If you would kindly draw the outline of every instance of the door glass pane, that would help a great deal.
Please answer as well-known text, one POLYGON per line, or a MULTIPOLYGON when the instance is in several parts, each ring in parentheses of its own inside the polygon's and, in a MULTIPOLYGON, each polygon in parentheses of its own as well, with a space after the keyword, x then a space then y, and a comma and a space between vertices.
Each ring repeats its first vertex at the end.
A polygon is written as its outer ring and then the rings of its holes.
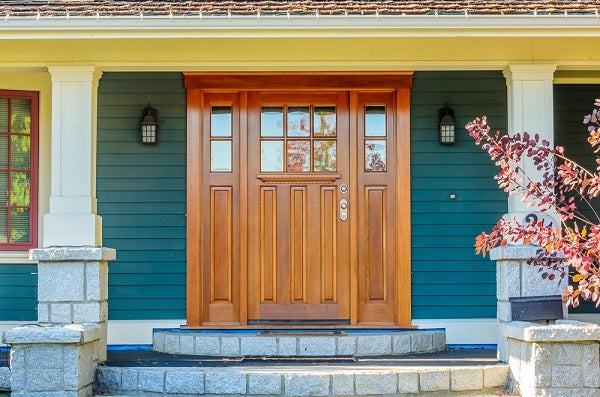
POLYGON ((212 140, 211 143, 211 172, 232 172, 232 142, 228 140, 226 141, 216 141, 212 140))
POLYGON ((231 106, 212 106, 211 123, 211 136, 216 137, 228 137, 232 136, 232 123, 231 106))
POLYGON ((287 124, 288 130, 288 136, 293 137, 306 137, 310 136, 310 107, 288 107, 288 120, 287 124))
POLYGON ((311 162, 310 154, 311 148, 310 141, 298 140, 288 141, 287 148, 287 172, 310 172, 311 162))
POLYGON ((336 136, 336 111, 335 107, 314 107, 314 136, 325 137, 331 137, 336 136))
POLYGON ((0 210, 0 243, 7 243, 8 241, 8 209, 4 208, 3 208, 1 209, 0 210))
POLYGON ((0 168, 4 169, 8 168, 8 136, 6 135, 2 135, 4 136, 0 136, 0 168))
POLYGON ((336 140, 324 140, 322 141, 314 141, 314 172, 325 172, 336 171, 336 140))
POLYGON ((11 180, 10 185, 10 206, 30 206, 30 186, 29 173, 23 172, 11 172, 10 175, 11 180))
POLYGON ((30 221, 29 223, 30 215, 30 210, 27 208, 14 208, 10 210, 10 243, 28 243, 30 239, 30 221))
POLYGON ((261 114, 261 137, 283 137, 283 107, 263 107, 261 114))
POLYGON ((31 114, 30 110, 31 106, 31 100, 27 99, 12 99, 11 132, 13 133, 30 134, 31 120, 31 114))
POLYGON ((8 172, 0 172, 0 205, 4 206, 8 205, 8 172))
POLYGON ((0 133, 4 133, 8 132, 8 120, 9 104, 9 100, 6 98, 0 98, 0 133))
POLYGON ((386 136, 386 111, 385 106, 366 106, 365 119, 365 136, 386 136))
POLYGON ((22 169, 29 170, 30 166, 30 137, 21 135, 12 135, 11 138, 11 169, 22 169))
POLYGON ((284 170, 284 166, 283 153, 284 141, 261 141, 261 172, 280 172, 284 170))
POLYGON ((365 140, 365 171, 370 172, 381 172, 386 171, 386 140, 365 140))

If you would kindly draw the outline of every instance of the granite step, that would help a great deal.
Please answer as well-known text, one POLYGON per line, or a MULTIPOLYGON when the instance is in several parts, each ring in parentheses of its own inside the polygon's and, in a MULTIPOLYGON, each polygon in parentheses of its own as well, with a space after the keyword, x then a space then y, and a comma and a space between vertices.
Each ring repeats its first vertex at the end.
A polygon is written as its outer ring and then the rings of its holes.
POLYGON ((392 395, 431 396, 474 396, 495 395, 503 391, 508 380, 509 366, 495 360, 495 351, 485 351, 485 357, 480 357, 482 352, 454 352, 450 350, 438 353, 410 356, 406 358, 392 357, 356 358, 354 362, 321 361, 307 362, 289 359, 265 363, 258 360, 233 360, 225 358, 218 360, 207 357, 172 355, 164 355, 154 352, 141 356, 138 352, 128 361, 109 359, 108 364, 98 367, 96 389, 98 394, 128 396, 173 395, 178 397, 203 395, 212 396, 323 396, 388 396, 392 395))
POLYGON ((0 364, 0 392, 10 390, 10 371, 8 367, 9 366, 4 366, 0 364))
POLYGON ((309 357, 313 356, 342 357, 397 356, 416 353, 426 353, 444 350, 446 346, 445 330, 441 329, 406 330, 362 330, 358 329, 338 331, 317 330, 291 331, 280 330, 268 331, 248 331, 187 330, 177 329, 156 329, 153 334, 153 350, 164 353, 223 357, 309 357))

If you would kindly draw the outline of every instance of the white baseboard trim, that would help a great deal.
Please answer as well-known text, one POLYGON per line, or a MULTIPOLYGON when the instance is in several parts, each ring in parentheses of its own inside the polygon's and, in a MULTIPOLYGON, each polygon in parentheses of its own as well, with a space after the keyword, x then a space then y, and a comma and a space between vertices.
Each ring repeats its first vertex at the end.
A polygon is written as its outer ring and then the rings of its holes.
MULTIPOLYGON (((497 333, 496 319, 491 319, 455 319, 413 320, 413 325, 423 328, 446 328, 447 344, 497 344, 497 333)), ((110 320, 108 328, 108 341, 109 345, 140 345, 152 343, 152 328, 178 328, 187 321, 184 318, 179 320, 110 320)))
POLYGON ((591 323, 598 324, 600 325, 600 313, 582 313, 578 314, 569 314, 568 317, 570 320, 574 320, 578 321, 591 323))
POLYGON ((497 344, 497 320, 494 318, 485 318, 481 319, 413 319, 412 324, 421 328, 442 328, 446 329, 446 343, 457 345, 474 345, 497 344))
POLYGON ((152 330, 155 328, 178 328, 186 323, 186 319, 180 319, 176 320, 108 320, 108 345, 148 345, 152 344, 152 330))
MULTIPOLYGON (((497 344, 497 333, 496 319, 491 318, 487 319, 414 319, 412 324, 420 328, 446 328, 447 344, 467 345, 474 344, 497 344)), ((187 322, 184 318, 174 320, 108 320, 108 345, 152 345, 152 328, 178 328, 187 322)), ((582 321, 600 323, 600 314, 582 314, 578 315, 571 315, 570 318, 582 321)), ((30 322, 0 322, 0 334, 4 331, 30 322)))

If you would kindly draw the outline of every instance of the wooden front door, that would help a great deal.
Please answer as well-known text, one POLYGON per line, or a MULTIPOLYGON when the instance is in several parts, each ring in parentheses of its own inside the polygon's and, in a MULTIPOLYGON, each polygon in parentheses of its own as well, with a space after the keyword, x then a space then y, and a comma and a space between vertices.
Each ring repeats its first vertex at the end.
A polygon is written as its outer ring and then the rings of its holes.
POLYGON ((410 325, 410 282, 408 104, 409 80, 406 75, 359 81, 350 76, 335 76, 339 81, 319 79, 315 86, 306 87, 305 76, 274 77, 271 81, 262 76, 245 81, 243 76, 213 80, 204 75, 185 76, 188 94, 188 327, 309 324, 400 326, 410 325))
POLYGON ((348 93, 266 93, 256 92, 249 95, 248 146, 248 283, 249 287, 248 318, 250 322, 280 322, 310 320, 323 320, 350 323, 350 224, 348 207, 350 175, 349 124, 348 93))

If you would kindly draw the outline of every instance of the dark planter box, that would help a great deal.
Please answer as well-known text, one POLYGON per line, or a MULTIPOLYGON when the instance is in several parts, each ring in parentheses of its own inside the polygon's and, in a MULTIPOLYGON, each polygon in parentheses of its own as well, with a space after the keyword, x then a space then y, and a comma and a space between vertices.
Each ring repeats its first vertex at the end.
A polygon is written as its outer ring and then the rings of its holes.
POLYGON ((511 306, 512 321, 525 321, 548 320, 552 320, 563 319, 563 310, 562 297, 559 295, 554 295, 550 296, 516 297, 509 298, 511 306))

